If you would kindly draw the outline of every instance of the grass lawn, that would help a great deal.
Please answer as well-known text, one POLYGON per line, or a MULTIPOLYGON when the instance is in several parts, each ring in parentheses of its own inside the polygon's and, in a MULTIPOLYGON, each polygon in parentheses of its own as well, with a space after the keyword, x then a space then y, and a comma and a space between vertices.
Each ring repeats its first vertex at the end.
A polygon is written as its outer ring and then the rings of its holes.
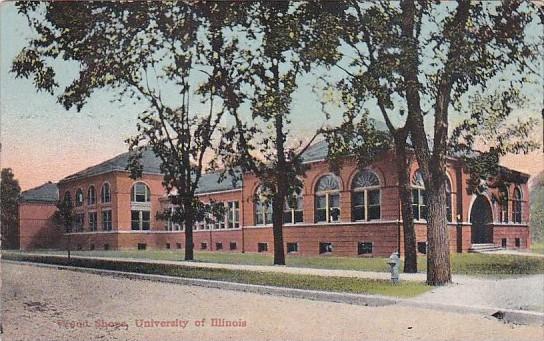
MULTIPOLYGON (((544 274, 544 258, 512 255, 478 254, 468 253, 464 254, 451 254, 452 270, 455 274, 478 275, 519 275, 544 274)), ((288 267, 299 267, 383 272, 389 271, 385 258, 340 257, 320 256, 287 256, 286 262, 288 267)), ((271 255, 247 253, 205 252, 195 252, 195 262, 254 265, 272 265, 273 259, 271 255)), ((183 250, 148 250, 142 251, 135 250, 131 251, 73 251, 72 254, 83 256, 132 258, 177 261, 183 259, 183 250)), ((426 272, 426 257, 419 257, 418 264, 420 272, 426 272)), ((67 252, 51 251, 46 252, 65 254, 67 252)))
POLYGON ((544 254, 544 242, 533 242, 531 246, 531 251, 534 253, 544 254))
POLYGON ((174 265, 152 264, 104 260, 74 259, 70 261, 63 257, 34 255, 26 253, 5 253, 2 258, 7 259, 53 264, 112 270, 150 274, 156 274, 188 278, 193 278, 215 280, 240 283, 304 289, 365 294, 374 294, 397 297, 413 297, 421 294, 431 289, 431 287, 419 282, 404 281, 398 284, 393 284, 389 281, 381 280, 340 277, 330 277, 248 271, 200 268, 182 265, 174 265))

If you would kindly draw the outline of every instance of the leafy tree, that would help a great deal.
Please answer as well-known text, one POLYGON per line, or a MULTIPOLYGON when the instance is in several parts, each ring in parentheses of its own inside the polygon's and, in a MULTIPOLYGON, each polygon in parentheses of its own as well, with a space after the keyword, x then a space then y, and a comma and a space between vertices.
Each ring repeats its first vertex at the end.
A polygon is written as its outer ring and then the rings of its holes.
POLYGON ((193 223, 202 217, 206 208, 194 195, 204 171, 223 112, 221 100, 224 96, 226 75, 220 72, 222 63, 232 63, 224 57, 233 46, 222 37, 220 21, 226 17, 230 4, 191 2, 100 2, 68 3, 64 2, 36 3, 19 2, 19 12, 26 16, 37 34, 13 61, 12 70, 17 77, 32 78, 36 89, 54 94, 60 88, 55 63, 62 60, 79 63, 80 72, 71 83, 61 89, 58 100, 66 109, 75 107, 79 112, 96 89, 111 89, 120 102, 131 100, 146 105, 147 109, 139 115, 138 133, 127 141, 132 152, 128 168, 135 179, 143 174, 140 159, 144 150, 151 149, 161 160, 161 169, 164 175, 163 184, 177 210, 169 217, 185 227, 185 260, 193 260, 193 223), (193 105, 201 100, 201 106, 193 105))
POLYGON ((525 81, 525 75, 536 56, 537 47, 526 39, 526 28, 534 20, 539 20, 533 4, 520 1, 506 1, 498 3, 461 1, 456 3, 403 0, 398 3, 349 1, 343 2, 343 6, 333 8, 325 2, 318 2, 314 29, 321 42, 318 52, 328 64, 344 69, 359 95, 374 99, 387 125, 405 118, 404 124, 389 130, 405 129, 403 138, 409 134, 424 181, 428 199, 427 235, 429 244, 427 274, 427 282, 432 285, 441 285, 451 281, 448 235, 446 216, 446 179, 445 166, 447 154, 449 114, 451 108, 458 109, 468 93, 480 91, 493 82, 500 82, 500 75, 506 72, 511 76, 508 81, 519 86, 525 81), (426 135, 424 117, 431 116, 434 123, 431 136, 426 135))
POLYGON ((18 200, 21 190, 17 178, 16 180, 11 168, 3 168, 1 171, 0 198, 0 213, 1 221, 0 219, 1 233, 1 244, 3 248, 11 248, 16 246, 18 215, 18 200))
POLYGON ((533 184, 530 188, 531 194, 530 198, 531 202, 531 218, 530 225, 532 236, 533 241, 542 242, 544 241, 544 171, 538 174, 533 181, 533 184))
POLYGON ((274 242, 274 264, 285 264, 285 257, 283 237, 284 208, 287 202, 291 207, 293 195, 299 193, 302 185, 301 178, 305 173, 307 167, 303 164, 302 155, 318 135, 318 131, 307 143, 294 143, 290 140, 289 117, 293 95, 298 87, 297 81, 310 67, 311 59, 305 57, 304 51, 307 47, 304 41, 304 18, 293 12, 293 7, 287 2, 251 2, 238 9, 240 20, 234 22, 234 31, 241 42, 235 52, 232 76, 229 83, 236 101, 229 101, 228 109, 234 119, 234 127, 225 131, 221 150, 223 163, 231 169, 241 168, 244 172, 251 172, 259 179, 266 190, 262 199, 272 206, 272 218, 274 242), (251 111, 251 122, 244 121, 240 108, 243 104, 249 104, 251 111))
POLYGON ((68 256, 68 259, 70 259, 71 253, 71 236, 70 234, 73 230, 73 222, 74 218, 73 205, 71 198, 66 197, 59 200, 56 205, 57 209, 53 216, 53 221, 62 233, 67 233, 67 241, 66 248, 68 256))

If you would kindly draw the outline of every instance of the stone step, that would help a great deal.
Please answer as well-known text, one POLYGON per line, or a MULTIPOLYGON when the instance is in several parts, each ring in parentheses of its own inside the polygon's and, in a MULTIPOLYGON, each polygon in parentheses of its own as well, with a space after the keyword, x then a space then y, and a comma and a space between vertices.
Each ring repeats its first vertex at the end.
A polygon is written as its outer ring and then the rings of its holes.
POLYGON ((469 252, 477 253, 481 253, 488 252, 498 251, 502 250, 502 248, 493 244, 489 243, 485 243, 487 244, 473 244, 469 250, 469 252))

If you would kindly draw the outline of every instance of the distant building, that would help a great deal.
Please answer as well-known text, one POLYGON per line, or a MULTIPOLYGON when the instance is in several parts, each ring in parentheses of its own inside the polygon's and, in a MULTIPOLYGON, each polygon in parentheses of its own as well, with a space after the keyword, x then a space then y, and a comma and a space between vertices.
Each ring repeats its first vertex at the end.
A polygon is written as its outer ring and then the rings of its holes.
MULTIPOLYGON (((57 184, 59 199, 72 201, 74 208, 74 225, 71 234, 62 233, 51 225, 51 217, 55 209, 54 183, 24 192, 20 210, 21 249, 64 247, 69 234, 73 249, 92 250, 117 249, 179 249, 184 247, 184 227, 156 219, 156 214, 171 207, 161 182, 160 162, 150 151, 143 155, 143 177, 138 180, 131 179, 126 169, 128 152, 64 178, 57 184)), ((388 152, 367 168, 359 169, 353 160, 347 160, 338 175, 330 172, 327 160, 327 143, 321 142, 309 148, 304 155, 304 160, 310 167, 303 181, 304 187, 294 206, 284 208, 284 237, 286 253, 302 255, 374 256, 388 256, 399 247, 403 253, 403 239, 397 176, 395 170, 394 156, 388 152)), ((447 216, 449 223, 450 248, 452 252, 466 252, 475 244, 492 244, 508 248, 526 248, 530 247, 528 175, 501 167, 499 178, 489 180, 480 194, 468 194, 466 187, 469 176, 460 160, 449 158, 447 164, 447 216)), ((202 176, 197 194, 204 203, 215 202, 225 206, 225 218, 218 221, 197 222, 194 227, 194 250, 233 252, 254 252, 273 253, 272 216, 271 207, 264 202, 255 201, 260 190, 259 180, 251 174, 244 174, 242 181, 235 182, 229 177, 220 182, 218 172, 202 176)), ((410 166, 416 234, 419 252, 426 252, 426 198, 424 185, 416 161, 410 166)))

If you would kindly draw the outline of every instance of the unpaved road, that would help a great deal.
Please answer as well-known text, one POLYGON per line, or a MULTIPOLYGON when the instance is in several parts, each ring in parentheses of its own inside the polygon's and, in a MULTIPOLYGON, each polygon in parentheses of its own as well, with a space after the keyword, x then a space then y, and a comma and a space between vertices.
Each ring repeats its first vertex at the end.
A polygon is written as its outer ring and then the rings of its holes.
POLYGON ((360 340, 544 340, 543 327, 510 325, 486 317, 403 307, 366 307, 260 295, 214 289, 133 280, 23 265, 2 263, 2 307, 3 341, 26 340, 32 341, 73 340, 161 340, 360 340), (210 326, 213 318, 235 321, 241 326, 231 327, 210 326), (141 327, 142 320, 152 327, 141 327))

